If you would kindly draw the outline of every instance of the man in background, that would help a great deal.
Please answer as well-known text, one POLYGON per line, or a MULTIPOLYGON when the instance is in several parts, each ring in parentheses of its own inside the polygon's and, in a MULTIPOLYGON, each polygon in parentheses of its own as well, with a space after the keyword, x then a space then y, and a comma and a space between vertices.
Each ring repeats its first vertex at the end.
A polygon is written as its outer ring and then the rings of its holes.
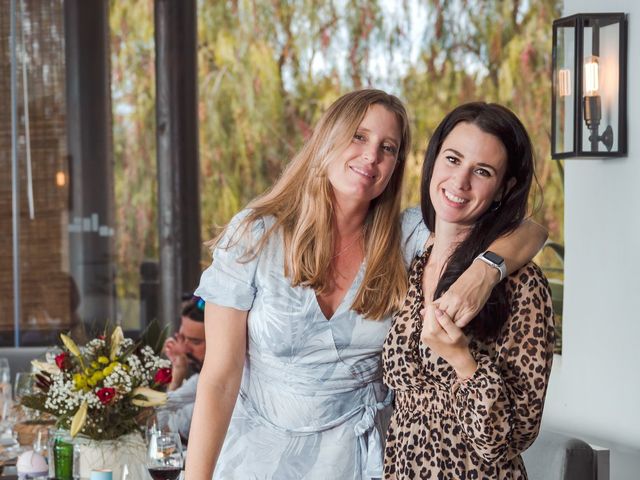
POLYGON ((166 340, 163 351, 172 364, 172 379, 168 387, 168 399, 167 406, 172 412, 170 423, 171 428, 179 432, 184 440, 188 439, 196 392, 199 373, 204 360, 206 348, 204 321, 204 301, 196 296, 192 296, 184 302, 181 314, 181 322, 179 330, 174 336, 166 340))

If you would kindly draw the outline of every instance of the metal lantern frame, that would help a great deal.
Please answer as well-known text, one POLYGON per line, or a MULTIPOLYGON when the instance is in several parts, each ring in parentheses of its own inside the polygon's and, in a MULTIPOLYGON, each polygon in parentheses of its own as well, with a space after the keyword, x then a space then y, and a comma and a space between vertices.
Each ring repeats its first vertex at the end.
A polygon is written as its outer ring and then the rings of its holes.
POLYGON ((588 13, 572 15, 553 21, 552 74, 551 155, 553 159, 589 157, 602 158, 627 156, 627 148, 627 17, 626 13, 588 13), (585 30, 590 30, 593 38, 587 39, 587 45, 591 44, 592 54, 596 60, 600 54, 600 29, 618 24, 617 106, 616 128, 604 124, 602 133, 600 129, 600 97, 596 98, 584 95, 585 79, 583 68, 585 40, 585 30), (571 124, 573 130, 572 135, 563 135, 563 140, 572 140, 572 148, 558 149, 558 123, 564 119, 558 100, 563 88, 573 93, 570 103, 573 113, 571 124), (558 63, 563 52, 559 52, 559 29, 573 29, 573 60, 568 74, 561 75, 558 63), (584 132, 591 133, 586 139, 590 144, 590 148, 584 148, 585 137, 584 132), (592 120, 594 110, 597 116, 594 124, 592 120))

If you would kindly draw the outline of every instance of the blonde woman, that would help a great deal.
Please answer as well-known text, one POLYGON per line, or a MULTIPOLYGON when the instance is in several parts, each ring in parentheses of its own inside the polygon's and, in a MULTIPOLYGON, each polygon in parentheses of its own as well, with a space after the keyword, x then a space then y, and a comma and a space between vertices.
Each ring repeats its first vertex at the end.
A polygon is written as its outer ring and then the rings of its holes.
MULTIPOLYGON (((381 383, 381 347, 390 324, 390 314, 401 306, 407 290, 407 261, 422 250, 429 232, 416 210, 400 216, 400 191, 410 140, 409 125, 405 108, 397 98, 378 90, 363 90, 346 94, 329 107, 319 122, 313 134, 270 191, 249 204, 247 209, 237 214, 213 245, 213 263, 203 274, 197 294, 206 301, 205 316, 207 351, 199 381, 186 468, 186 480, 229 479, 353 479, 376 478, 382 476, 383 416, 392 399, 381 383)), ((476 261, 440 301, 440 307, 463 324, 482 306, 500 276, 494 268, 476 261)), ((492 250, 505 257, 510 271, 529 261, 547 236, 531 222, 523 224, 514 234, 491 245, 492 250)))

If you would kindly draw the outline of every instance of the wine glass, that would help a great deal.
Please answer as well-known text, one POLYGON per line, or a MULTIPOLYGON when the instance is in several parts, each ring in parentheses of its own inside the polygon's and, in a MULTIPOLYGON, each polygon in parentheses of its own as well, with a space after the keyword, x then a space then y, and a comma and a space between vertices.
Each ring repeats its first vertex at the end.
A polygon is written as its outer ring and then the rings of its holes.
POLYGON ((184 458, 181 441, 179 436, 176 432, 171 432, 154 430, 149 433, 147 456, 147 469, 149 473, 154 480, 175 480, 179 477, 183 467, 184 458))
MULTIPOLYGON (((34 393, 35 383, 32 373, 28 372, 17 372, 16 374, 14 386, 14 400, 16 405, 21 405, 21 401, 23 397, 34 393)), ((27 421, 33 420, 35 416, 33 410, 22 405, 20 409, 27 421)))
POLYGON ((176 408, 173 402, 170 399, 165 405, 155 408, 152 415, 147 419, 145 437, 148 444, 150 436, 153 432, 165 433, 170 432, 180 434, 175 421, 176 415, 176 408))
POLYGON ((20 401, 24 396, 32 394, 34 389, 34 382, 32 374, 29 372, 17 372, 15 380, 14 395, 16 403, 20 403, 20 401))

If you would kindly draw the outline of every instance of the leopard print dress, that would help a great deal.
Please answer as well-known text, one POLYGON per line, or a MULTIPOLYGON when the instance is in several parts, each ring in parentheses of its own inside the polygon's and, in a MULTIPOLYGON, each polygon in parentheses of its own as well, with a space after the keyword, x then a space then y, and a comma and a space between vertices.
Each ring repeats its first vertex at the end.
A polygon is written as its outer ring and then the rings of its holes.
POLYGON ((429 253, 429 249, 414 260, 410 273, 408 294, 403 308, 395 315, 384 345, 383 355, 384 381, 395 393, 394 410, 388 432, 385 454, 384 475, 386 479, 501 479, 528 479, 520 454, 534 441, 538 433, 553 356, 554 334, 553 314, 549 287, 545 277, 537 266, 531 262, 507 278, 507 291, 511 306, 509 317, 493 342, 470 338, 470 348, 479 366, 471 379, 460 382, 451 366, 419 341, 423 321, 420 314, 424 302, 421 281, 429 253))

